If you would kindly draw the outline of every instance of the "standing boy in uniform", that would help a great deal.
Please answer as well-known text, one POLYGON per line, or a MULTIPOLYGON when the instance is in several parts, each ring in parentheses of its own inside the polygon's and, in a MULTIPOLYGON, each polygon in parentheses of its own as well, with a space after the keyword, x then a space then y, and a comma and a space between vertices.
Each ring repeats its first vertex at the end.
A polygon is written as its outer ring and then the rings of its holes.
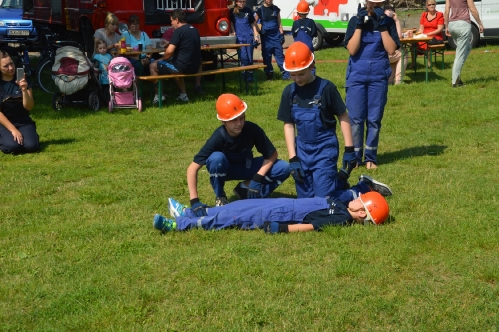
POLYGON ((290 78, 289 73, 285 71, 283 66, 284 58, 283 49, 282 45, 284 44, 284 33, 281 21, 280 11, 279 7, 273 5, 273 0, 264 0, 263 5, 256 10, 255 15, 256 21, 260 20, 261 24, 260 34, 261 36, 261 44, 263 63, 267 66, 264 70, 268 80, 273 79, 273 74, 272 55, 274 55, 277 64, 282 74, 282 79, 286 80, 290 78))
POLYGON ((389 216, 389 207, 383 196, 390 196, 392 193, 389 187, 367 176, 361 175, 358 184, 348 190, 336 192, 333 198, 329 199, 316 197, 312 198, 293 199, 287 198, 272 198, 256 200, 251 199, 233 202, 221 207, 209 208, 205 217, 200 218, 194 215, 192 207, 190 209, 170 198, 169 203, 170 215, 176 219, 168 219, 158 214, 154 217, 153 226, 163 232, 175 230, 187 230, 198 227, 207 230, 216 230, 234 227, 242 229, 264 229, 266 233, 293 232, 319 230, 324 226, 333 225, 349 225, 355 222, 363 222, 370 221, 375 224, 382 224, 389 216))
POLYGON ((365 163, 367 169, 377 169, 377 152, 382 118, 387 100, 388 86, 388 80, 391 74, 390 63, 388 55, 394 53, 400 46, 400 42, 394 19, 386 16, 381 6, 384 0, 369 0, 366 7, 359 7, 358 14, 350 19, 345 36, 345 45, 350 55, 346 75, 346 105, 348 109, 352 128, 353 142, 358 166, 365 163), (364 154, 364 130, 366 126, 365 150, 364 154))
POLYGON ((284 67, 289 72, 294 83, 287 86, 282 93, 277 119, 284 122, 284 133, 289 159, 291 173, 294 179, 298 198, 316 197, 331 197, 336 190, 343 189, 343 185, 337 184, 337 162, 339 155, 339 150, 336 132, 336 123, 338 119, 344 140, 345 150, 343 157, 343 169, 339 174, 345 181, 355 165, 355 157, 350 124, 344 103, 335 85, 328 80, 315 76, 312 71, 314 67, 314 56, 306 44, 300 42, 294 42, 286 52, 284 67), (295 138, 295 125, 297 130, 297 134, 295 138))
POLYGON ((300 41, 306 44, 309 48, 312 53, 314 52, 313 42, 313 38, 317 36, 317 29, 314 20, 307 18, 310 10, 309 5, 306 1, 300 1, 297 6, 296 10, 299 18, 293 22, 292 28, 292 32, 293 36, 295 42, 300 41))
POLYGON ((222 94, 218 99, 216 105, 217 117, 223 124, 215 131, 198 153, 187 170, 187 180, 190 196, 190 202, 193 213, 197 216, 206 215, 207 206, 199 200, 197 188, 197 175, 202 166, 205 165, 210 175, 210 182, 216 197, 214 206, 221 206, 228 203, 224 187, 226 180, 244 180, 237 185, 233 192, 241 199, 267 197, 284 181, 289 177, 289 165, 284 161, 277 159, 277 151, 266 135, 262 128, 255 124, 245 120, 246 103, 233 94, 222 94), (254 159, 252 151, 254 146, 262 156, 254 159))
MULTIPOLYGON (((253 47, 254 43, 258 42, 258 35, 255 22, 255 19, 250 8, 245 7, 246 1, 244 0, 235 0, 236 6, 231 9, 230 17, 231 25, 231 34, 235 35, 238 44, 249 44, 249 46, 242 47, 240 50, 240 58, 241 66, 253 65, 253 47)), ((253 82, 253 71, 242 71, 243 79, 249 82, 253 82)))

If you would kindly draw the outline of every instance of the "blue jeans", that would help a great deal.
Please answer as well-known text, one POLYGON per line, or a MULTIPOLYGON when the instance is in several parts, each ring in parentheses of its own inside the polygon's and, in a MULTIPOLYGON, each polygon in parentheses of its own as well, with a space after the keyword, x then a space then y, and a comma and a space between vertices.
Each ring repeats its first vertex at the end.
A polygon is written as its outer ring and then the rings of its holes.
POLYGON ((15 125, 15 126, 21 133, 23 137, 23 143, 22 145, 15 141, 11 132, 6 128, 2 125, 0 125, 0 149, 4 154, 12 153, 35 152, 39 150, 39 137, 36 131, 36 127, 35 123, 31 123, 27 124, 15 125))

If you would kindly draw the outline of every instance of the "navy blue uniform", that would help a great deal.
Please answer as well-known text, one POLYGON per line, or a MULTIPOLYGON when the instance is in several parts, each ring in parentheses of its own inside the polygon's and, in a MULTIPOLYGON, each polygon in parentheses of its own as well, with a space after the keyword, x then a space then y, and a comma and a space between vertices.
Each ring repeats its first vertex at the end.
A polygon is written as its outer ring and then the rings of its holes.
POLYGON ((337 163, 339 151, 336 133, 336 117, 344 113, 346 108, 336 87, 333 83, 317 76, 314 81, 300 88, 294 83, 288 85, 283 92, 277 118, 285 123, 294 123, 297 129, 296 144, 296 154, 300 161, 305 174, 303 182, 294 181, 298 198, 315 197, 331 197, 336 190, 343 187, 338 184, 337 175, 337 163))
POLYGON ((269 7, 262 6, 257 9, 256 13, 260 19, 261 25, 261 44, 263 62, 267 67, 264 69, 267 74, 273 73, 272 59, 272 55, 274 55, 277 64, 282 74, 282 79, 287 79, 290 77, 288 72, 284 70, 283 64, 284 62, 284 55, 282 46, 280 41, 279 20, 280 10, 277 6, 273 5, 269 7))
MULTIPOLYGON (((233 180, 250 180, 256 174, 263 164, 264 159, 270 158, 276 149, 267 136, 261 127, 252 122, 246 121, 240 134, 236 137, 231 137, 227 132, 223 125, 216 129, 212 135, 194 158, 194 162, 200 165, 206 165, 208 171, 210 175, 210 182, 217 197, 225 196, 224 186, 226 181, 233 180), (254 158, 252 149, 255 148, 263 156, 254 158)), ((283 181, 289 177, 289 166, 287 162, 281 160, 277 160, 265 176, 268 183, 263 186, 262 193, 262 198, 271 194, 283 181)))
POLYGON ((349 201, 356 199, 359 195, 371 191, 365 183, 360 183, 347 190, 337 191, 331 199, 317 197, 313 198, 293 199, 287 198, 257 199, 239 200, 220 207, 207 208, 208 217, 196 217, 189 208, 185 209, 185 217, 176 217, 177 230, 186 230, 194 228, 202 228, 206 230, 216 230, 234 227, 245 229, 261 229, 266 221, 276 222, 284 224, 312 224, 316 231, 327 225, 349 225, 353 220, 347 209, 349 201))
POLYGON ((293 22, 292 28, 292 32, 293 36, 295 42, 299 41, 305 43, 309 48, 312 53, 314 52, 313 42, 313 38, 317 36, 317 29, 315 23, 312 19, 306 18, 301 18, 293 22))
POLYGON ((36 124, 31 118, 28 110, 24 108, 23 103, 22 91, 21 91, 14 78, 12 81, 4 81, 0 80, 0 111, 21 133, 23 137, 23 143, 22 145, 15 141, 12 134, 7 128, 0 124, 0 150, 5 153, 35 152, 39 150, 39 137, 36 131, 36 124))
MULTIPOLYGON (((253 23, 255 23, 255 19, 252 12, 248 7, 245 7, 239 11, 238 15, 234 13, 234 8, 231 9, 230 14, 230 20, 234 26, 234 29, 236 33, 236 40, 238 44, 250 44, 250 46, 242 47, 239 52, 240 60, 242 66, 253 65, 253 50, 254 32, 252 26, 253 23)), ((247 72, 243 72, 243 77, 251 81, 253 73, 251 70, 247 72)))
MULTIPOLYGON (((362 164, 364 156, 364 162, 372 162, 377 164, 377 152, 382 118, 387 100, 388 82, 391 72, 388 54, 384 48, 380 32, 375 29, 373 21, 369 21, 363 25, 360 47, 356 54, 349 58, 346 75, 346 105, 348 109, 352 130, 353 143, 358 163, 362 164), (364 152, 364 127, 367 127, 365 143, 365 155, 364 152)), ((400 43, 394 19, 386 17, 388 32, 399 48, 400 43)), ((345 46, 350 41, 357 27, 357 17, 352 17, 349 22, 345 38, 345 46)))

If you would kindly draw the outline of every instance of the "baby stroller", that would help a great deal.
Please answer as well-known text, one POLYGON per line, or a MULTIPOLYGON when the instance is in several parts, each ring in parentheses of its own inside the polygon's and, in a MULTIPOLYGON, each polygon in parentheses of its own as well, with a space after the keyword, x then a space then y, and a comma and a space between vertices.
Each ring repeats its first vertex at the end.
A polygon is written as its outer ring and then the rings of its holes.
POLYGON ((70 46, 64 46, 57 49, 52 70, 54 81, 60 92, 53 94, 52 108, 57 111, 61 110, 64 105, 88 105, 90 109, 95 111, 99 109, 100 105, 100 98, 102 91, 94 65, 91 60, 87 58, 84 51, 78 47, 70 46))
POLYGON ((137 108, 140 113, 142 110, 142 105, 140 97, 138 97, 138 92, 134 68, 128 59, 123 57, 116 57, 111 60, 108 67, 109 88, 110 90, 109 113, 115 108, 137 108), (133 86, 132 92, 127 90, 133 86), (123 91, 117 91, 116 89, 125 90, 123 91))

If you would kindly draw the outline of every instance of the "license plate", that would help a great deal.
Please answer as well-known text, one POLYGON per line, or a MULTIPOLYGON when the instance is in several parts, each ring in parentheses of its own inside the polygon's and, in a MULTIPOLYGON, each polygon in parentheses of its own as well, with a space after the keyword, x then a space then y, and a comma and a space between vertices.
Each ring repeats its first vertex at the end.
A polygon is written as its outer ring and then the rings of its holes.
POLYGON ((30 35, 30 31, 28 30, 9 30, 8 33, 8 35, 13 36, 13 35, 18 36, 28 36, 30 35))

